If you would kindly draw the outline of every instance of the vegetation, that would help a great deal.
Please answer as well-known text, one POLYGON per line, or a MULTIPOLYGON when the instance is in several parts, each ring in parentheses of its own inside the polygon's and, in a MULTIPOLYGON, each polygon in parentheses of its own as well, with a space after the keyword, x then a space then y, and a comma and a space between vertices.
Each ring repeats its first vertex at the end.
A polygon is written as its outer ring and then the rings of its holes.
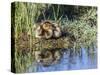
MULTIPOLYGON (((13 20, 12 18, 12 29, 14 29, 15 30, 13 36, 14 34, 15 44, 15 51, 12 48, 12 52, 15 52, 13 59, 12 57, 13 62, 15 62, 15 72, 19 73, 24 72, 26 72, 27 68, 31 65, 34 60, 34 50, 39 50, 43 49, 44 45, 43 47, 44 44, 46 48, 49 48, 54 47, 55 43, 58 44, 56 46, 56 47, 61 48, 69 48, 69 44, 74 44, 76 49, 81 47, 81 45, 83 45, 87 47, 91 45, 91 44, 95 44, 96 46, 97 30, 97 9, 96 7, 82 6, 77 6, 65 5, 47 4, 31 3, 19 2, 14 2, 15 8, 16 9, 12 8, 12 14, 15 14, 11 17, 15 19, 13 20), (63 37, 59 39, 55 40, 56 39, 45 40, 48 42, 46 42, 43 40, 39 40, 34 37, 35 31, 35 29, 38 23, 39 23, 43 20, 50 20, 55 22, 59 24, 64 32, 67 32, 69 35, 67 37, 63 37), (74 42, 72 41, 73 37, 71 36, 74 36, 74 42), (52 43, 53 41, 54 43, 52 43), (64 42, 66 43, 63 43, 64 42)), ((35 73, 35 69, 34 67, 34 71, 35 73)), ((14 7, 13 5, 12 7, 14 7)))

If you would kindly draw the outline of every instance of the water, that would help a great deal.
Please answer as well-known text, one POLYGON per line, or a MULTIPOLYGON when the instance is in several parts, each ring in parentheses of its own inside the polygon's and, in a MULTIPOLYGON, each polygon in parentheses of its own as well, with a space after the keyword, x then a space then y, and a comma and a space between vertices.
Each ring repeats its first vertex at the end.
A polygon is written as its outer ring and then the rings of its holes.
MULTIPOLYGON (((80 53, 74 54, 76 53, 72 54, 70 52, 72 51, 69 50, 64 52, 63 55, 63 56, 59 62, 59 63, 46 67, 43 66, 38 64, 36 65, 35 63, 36 68, 35 71, 38 72, 43 72, 58 71, 73 70, 88 69, 92 69, 97 68, 97 53, 96 49, 91 52, 89 52, 86 48, 82 47, 80 51, 80 53)), ((35 66, 31 66, 29 70, 28 71, 28 72, 32 72, 33 71, 33 67, 35 66)))

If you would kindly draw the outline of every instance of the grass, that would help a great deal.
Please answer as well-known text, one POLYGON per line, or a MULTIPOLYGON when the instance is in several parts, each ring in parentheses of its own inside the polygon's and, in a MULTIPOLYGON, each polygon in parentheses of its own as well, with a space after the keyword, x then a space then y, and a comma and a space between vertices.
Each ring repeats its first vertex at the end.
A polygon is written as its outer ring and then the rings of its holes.
MULTIPOLYGON (((66 7, 62 5, 61 7, 60 5, 44 4, 29 3, 21 2, 15 2, 15 12, 14 16, 11 17, 14 18, 15 22, 13 24, 13 18, 12 21, 12 26, 14 29, 15 34, 13 34, 14 36, 15 42, 15 51, 13 51, 14 49, 13 50, 12 48, 12 52, 14 52, 14 59, 13 57, 12 60, 16 64, 12 66, 15 67, 15 72, 17 73, 21 73, 26 72, 27 68, 31 65, 34 60, 34 51, 37 50, 41 50, 45 48, 70 48, 74 46, 75 44, 76 50, 76 52, 78 47, 79 49, 81 45, 88 46, 90 46, 93 42, 96 46, 97 32, 97 9, 96 7, 92 7, 72 6, 66 6, 66 7), (43 20, 47 20, 45 19, 51 20, 55 22, 59 22, 60 25, 63 31, 68 33, 67 37, 63 37, 56 40, 54 39, 46 40, 40 40, 36 39, 34 35, 35 29, 35 28, 40 21, 43 20), (74 42, 72 36, 74 36, 75 37, 74 42), (65 11, 68 10, 67 12, 65 11), (71 19, 69 18, 72 17, 71 19), (55 47, 53 46, 56 45, 55 47), (71 10, 71 14, 70 12, 71 10), (75 10, 72 10, 73 9, 75 10), (78 11, 75 11, 76 10, 78 11)), ((35 73, 35 69, 34 67, 34 71, 35 73)), ((11 12, 14 13, 14 11, 11 12)))

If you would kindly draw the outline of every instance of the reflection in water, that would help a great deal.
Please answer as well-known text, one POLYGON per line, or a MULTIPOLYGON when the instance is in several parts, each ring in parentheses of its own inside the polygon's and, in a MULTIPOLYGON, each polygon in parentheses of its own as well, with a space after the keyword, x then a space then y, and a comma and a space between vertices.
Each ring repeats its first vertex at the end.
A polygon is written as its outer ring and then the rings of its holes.
MULTIPOLYGON (((53 71, 59 71, 68 70, 72 70, 87 69, 92 69, 97 67, 97 56, 96 47, 92 52, 88 52, 90 51, 85 48, 83 46, 80 51, 80 53, 76 53, 75 55, 75 53, 71 53, 71 51, 70 50, 64 51, 63 56, 60 61, 59 63, 46 67, 43 66, 39 64, 36 65, 35 63, 36 67, 36 72, 40 72, 53 71)), ((32 70, 34 66, 31 66, 29 70, 29 72, 32 72, 32 70)))

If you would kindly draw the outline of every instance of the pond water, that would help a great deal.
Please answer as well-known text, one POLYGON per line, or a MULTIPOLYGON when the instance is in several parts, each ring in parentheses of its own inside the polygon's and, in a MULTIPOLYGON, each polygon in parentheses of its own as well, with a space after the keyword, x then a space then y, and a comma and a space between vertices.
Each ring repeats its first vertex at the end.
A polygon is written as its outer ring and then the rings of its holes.
POLYGON ((75 53, 73 54, 72 52, 72 55, 70 50, 68 50, 64 52, 62 57, 60 61, 59 62, 59 63, 51 65, 47 67, 43 67, 45 66, 38 64, 34 64, 34 62, 32 67, 32 64, 30 68, 29 66, 28 72, 35 72, 33 71, 38 72, 43 72, 58 71, 73 70, 88 69, 92 69, 97 68, 97 48, 95 48, 95 49, 91 51, 87 49, 84 47, 83 46, 80 50, 80 53, 75 53), (33 68, 36 67, 35 69, 33 68))

